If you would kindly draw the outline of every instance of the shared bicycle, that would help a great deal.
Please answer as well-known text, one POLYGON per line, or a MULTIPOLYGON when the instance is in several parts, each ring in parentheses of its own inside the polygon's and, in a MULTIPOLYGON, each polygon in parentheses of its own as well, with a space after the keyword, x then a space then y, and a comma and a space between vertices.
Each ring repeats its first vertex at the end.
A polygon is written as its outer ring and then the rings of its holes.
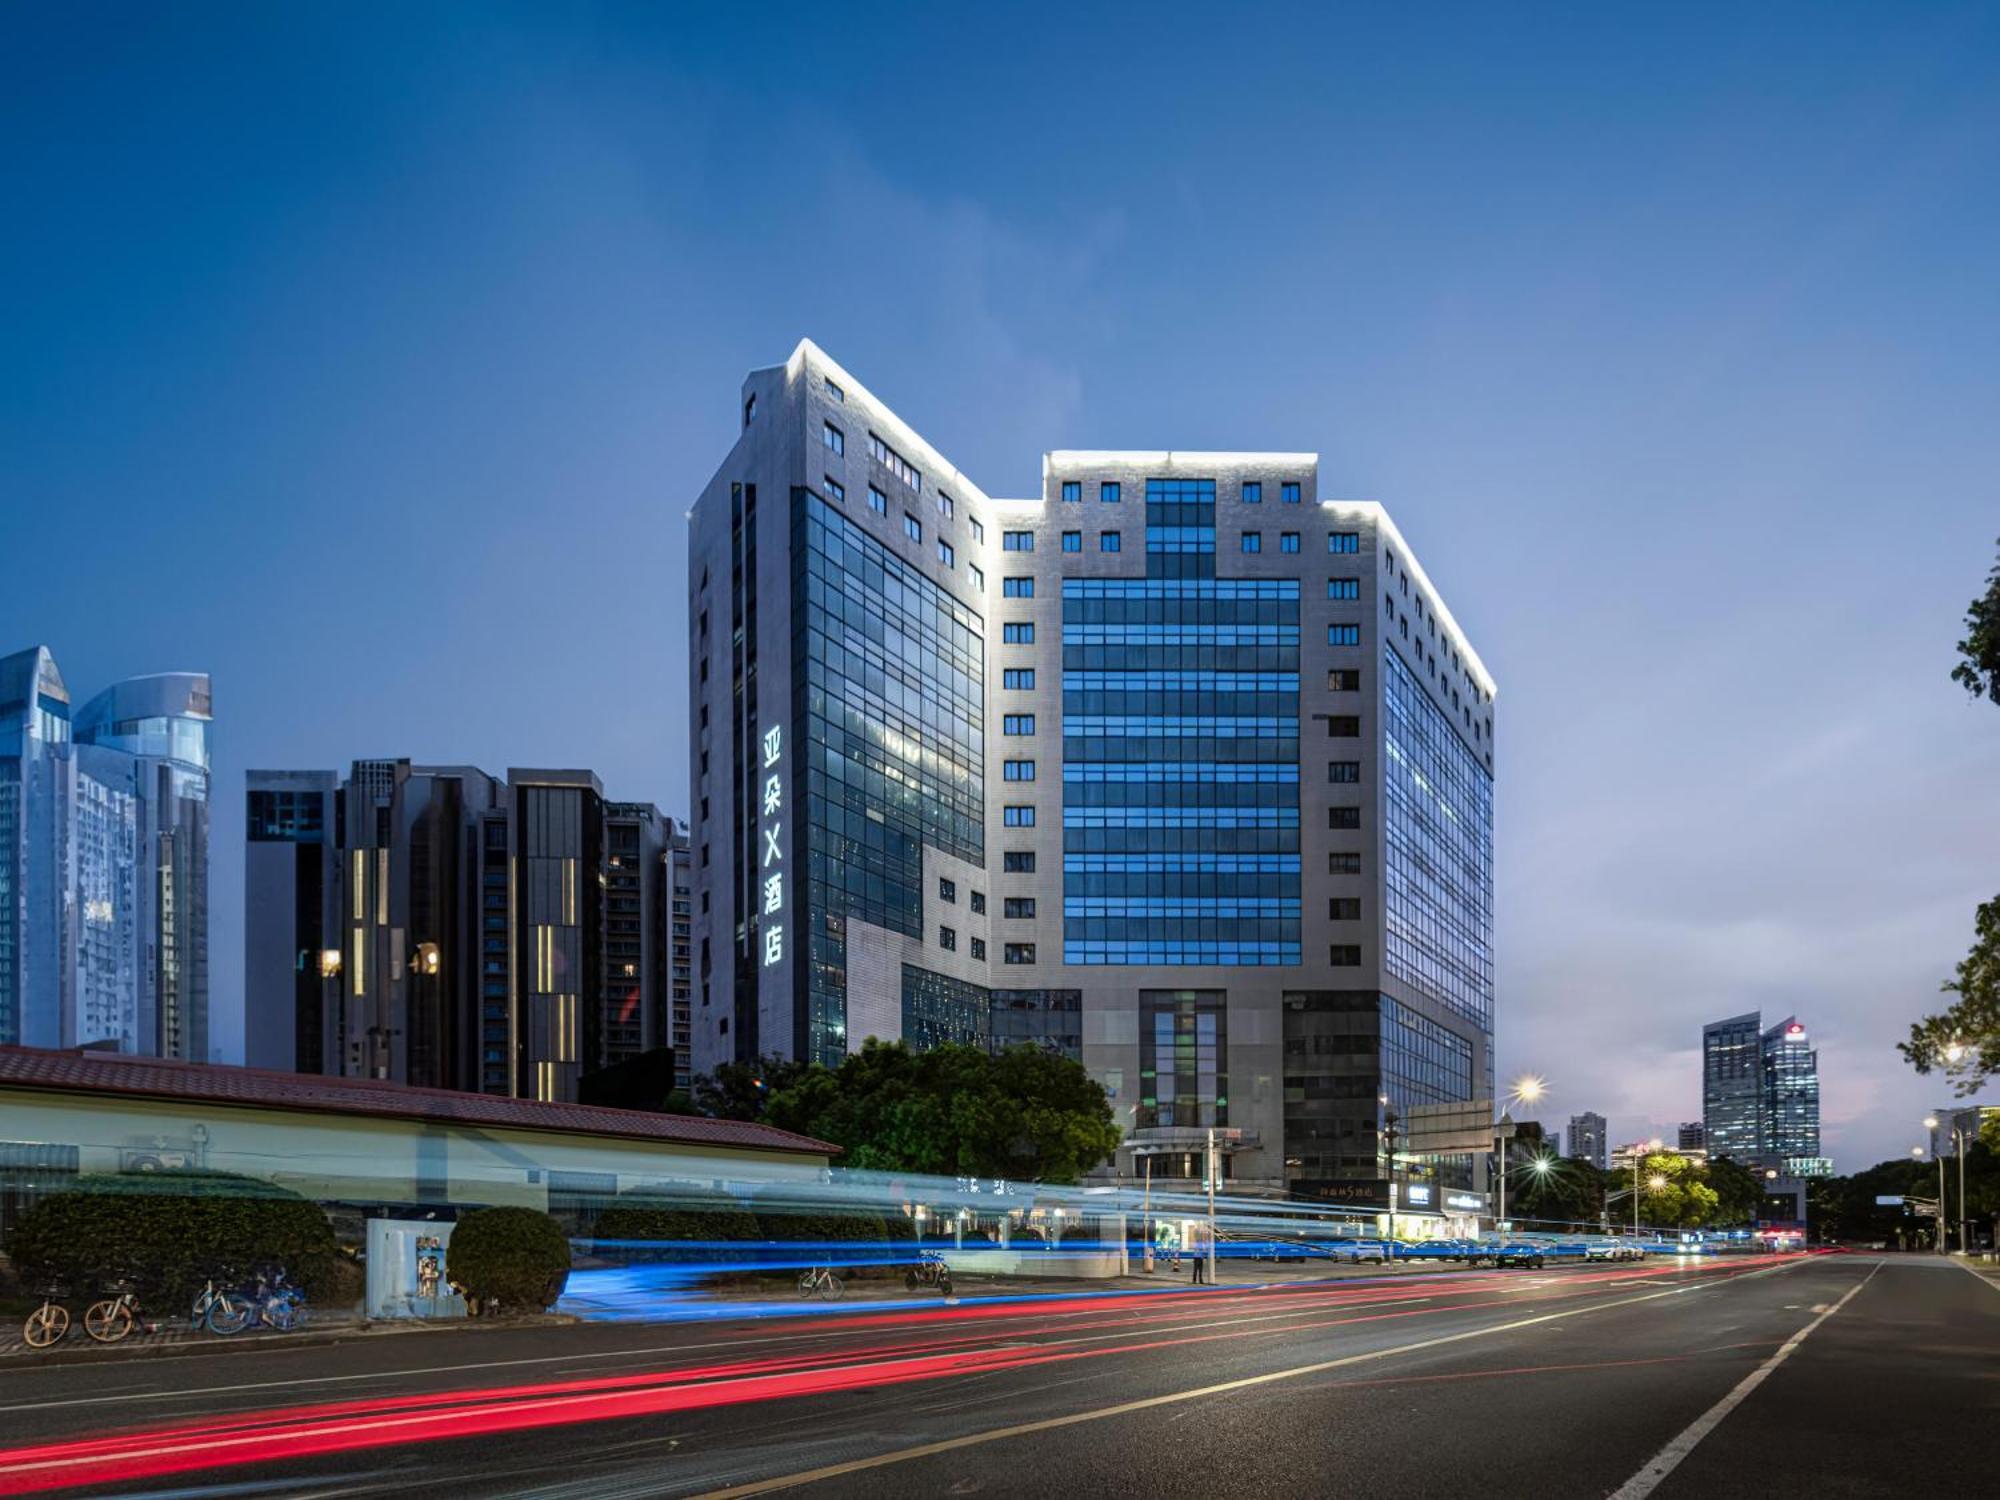
POLYGON ((799 1294, 803 1297, 821 1296, 828 1300, 838 1299, 844 1292, 844 1281, 827 1265, 819 1265, 801 1271, 797 1282, 799 1294))

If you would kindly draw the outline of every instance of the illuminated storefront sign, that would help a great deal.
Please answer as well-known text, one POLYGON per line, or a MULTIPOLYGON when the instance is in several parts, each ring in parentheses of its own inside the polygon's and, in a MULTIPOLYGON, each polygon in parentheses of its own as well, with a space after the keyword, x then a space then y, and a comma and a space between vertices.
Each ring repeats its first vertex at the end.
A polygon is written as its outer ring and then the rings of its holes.
POLYGON ((1413 1182, 1405 1185, 1405 1204, 1410 1207, 1430 1207, 1433 1201, 1433 1189, 1430 1184, 1413 1182))
POLYGON ((782 727, 775 726, 764 733, 762 765, 766 776, 762 795, 761 862, 762 896, 760 907, 764 967, 777 964, 784 958, 784 897, 782 837, 783 781, 779 767, 782 759, 782 727))
POLYGON ((1478 1213, 1484 1212, 1487 1206, 1483 1195, 1475 1193, 1459 1191, 1447 1191, 1443 1197, 1446 1209, 1457 1212, 1478 1213))

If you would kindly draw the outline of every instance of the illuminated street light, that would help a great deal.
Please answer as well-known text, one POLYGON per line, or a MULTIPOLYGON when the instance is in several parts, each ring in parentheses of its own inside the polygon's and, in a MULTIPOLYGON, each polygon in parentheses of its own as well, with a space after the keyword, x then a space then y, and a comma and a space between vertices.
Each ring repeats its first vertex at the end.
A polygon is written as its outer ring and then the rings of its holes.
POLYGON ((1963 1058, 1967 1050, 1966 1046, 1960 1041, 1955 1040, 1944 1047, 1944 1056, 1947 1063, 1956 1064, 1963 1058))
POLYGON ((1648 1187, 1655 1193, 1662 1191, 1668 1186, 1668 1180, 1663 1174, 1655 1173, 1648 1178, 1648 1187))
POLYGON ((1538 1076, 1528 1075, 1518 1080, 1514 1089, 1514 1097, 1524 1103, 1534 1103, 1539 1101, 1546 1092, 1546 1081, 1538 1076))

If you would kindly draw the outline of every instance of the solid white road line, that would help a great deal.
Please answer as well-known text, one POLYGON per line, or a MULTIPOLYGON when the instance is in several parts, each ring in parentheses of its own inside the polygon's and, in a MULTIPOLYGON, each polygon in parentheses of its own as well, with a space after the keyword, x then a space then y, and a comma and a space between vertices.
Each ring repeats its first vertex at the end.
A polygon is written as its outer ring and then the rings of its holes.
MULTIPOLYGON (((695 1500, 731 1500, 822 1481, 862 1471, 1016 1437, 1139 1412, 1210 1396, 1233 1392, 1620 1307, 1688 1294, 1727 1283, 1697 1281, 1662 1291, 1608 1301, 1238 1379, 948 1439, 706 1492, 695 1500)), ((1807 1262, 1804 1258, 1729 1278, 1733 1281, 1770 1274, 1807 1262)))
POLYGON ((1869 1273, 1831 1305, 1826 1307, 1713 1406, 1661 1450, 1611 1496, 1611 1500, 1644 1500, 1692 1451, 1823 1323, 1835 1314, 1863 1289, 1883 1267, 1879 1259, 1869 1273))

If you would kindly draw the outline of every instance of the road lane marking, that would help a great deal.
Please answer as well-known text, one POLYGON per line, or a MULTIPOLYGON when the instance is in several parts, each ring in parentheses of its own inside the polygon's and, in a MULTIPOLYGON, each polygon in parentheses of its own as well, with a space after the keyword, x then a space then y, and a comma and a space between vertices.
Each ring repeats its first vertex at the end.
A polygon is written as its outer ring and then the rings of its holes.
POLYGON ((1832 1304, 1823 1306, 1816 1316, 1656 1455, 1611 1496, 1609 1500, 1643 1500, 1686 1459, 1695 1447, 1783 1363, 1814 1331, 1854 1298, 1883 1267, 1879 1259, 1869 1273, 1832 1304))
MULTIPOLYGON (((1008 1439, 1121 1416, 1206 1397, 1234 1392, 1592 1313, 1686 1294, 1714 1283, 1700 1282, 1471 1330, 1080 1412, 1009 1426, 705 1492, 696 1500, 731 1500, 800 1486, 885 1466, 1008 1439)), ((1802 1258, 1729 1278, 1737 1280, 1808 1263, 1802 1258)))

